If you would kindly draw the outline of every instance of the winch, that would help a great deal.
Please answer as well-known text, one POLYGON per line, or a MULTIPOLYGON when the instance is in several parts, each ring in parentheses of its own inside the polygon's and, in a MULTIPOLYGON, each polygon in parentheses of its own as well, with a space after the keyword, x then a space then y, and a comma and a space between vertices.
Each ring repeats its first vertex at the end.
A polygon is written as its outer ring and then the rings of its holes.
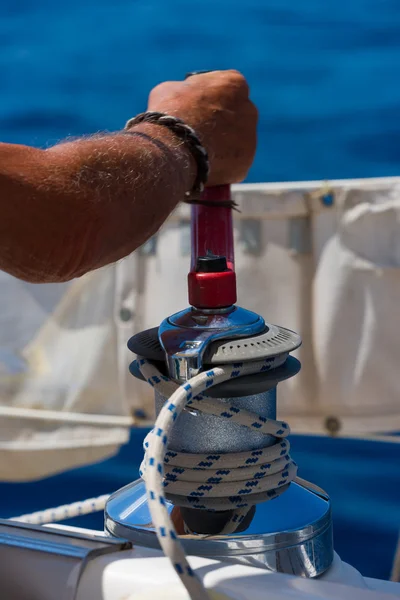
POLYGON ((186 553, 267 568, 274 571, 314 578, 328 569, 333 559, 332 524, 329 496, 316 486, 297 477, 297 466, 289 455, 288 425, 276 419, 278 383, 295 375, 301 369, 298 360, 289 354, 302 344, 299 335, 283 327, 268 323, 260 316, 236 305, 236 279, 235 275, 231 194, 229 185, 206 189, 199 201, 192 205, 191 222, 192 257, 188 282, 190 307, 165 319, 160 326, 137 334, 127 344, 138 357, 130 367, 132 375, 147 380, 155 389, 156 425, 144 442, 146 456, 141 468, 141 478, 113 494, 105 506, 105 528, 109 534, 129 540, 135 544, 155 548, 161 546, 172 559, 176 570, 184 578, 192 575, 188 566, 176 558, 175 546, 180 543, 186 553))

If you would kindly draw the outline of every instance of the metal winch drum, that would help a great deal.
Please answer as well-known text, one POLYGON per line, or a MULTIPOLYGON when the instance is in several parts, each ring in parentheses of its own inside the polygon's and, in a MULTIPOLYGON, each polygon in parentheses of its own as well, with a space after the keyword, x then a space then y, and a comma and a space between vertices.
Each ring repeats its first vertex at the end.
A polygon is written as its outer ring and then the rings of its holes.
MULTIPOLYGON (((234 265, 231 205, 229 186, 207 189, 200 204, 192 206, 192 262, 189 277, 189 300, 191 307, 165 319, 159 327, 144 331, 131 338, 127 347, 134 353, 155 363, 160 371, 180 385, 200 372, 217 366, 281 357, 280 366, 269 371, 228 380, 211 388, 207 395, 231 406, 252 411, 268 419, 276 419, 277 384, 295 375, 300 371, 300 362, 289 354, 302 344, 297 334, 283 327, 266 323, 262 317, 236 305, 236 287, 234 265)), ((325 492, 309 482, 297 478, 280 497, 255 505, 232 534, 220 534, 230 516, 229 511, 212 511, 176 506, 168 501, 169 512, 178 509, 189 533, 181 535, 180 539, 187 554, 262 567, 275 571, 307 577, 316 577, 328 569, 333 559, 332 523, 330 500, 325 492)), ((187 407, 176 420, 168 445, 169 450, 194 454, 244 452, 270 446, 275 438, 221 418, 187 407)), ((145 483, 140 479, 113 494, 108 501, 105 510, 105 529, 109 534, 146 547, 160 548, 147 504, 145 483)), ((156 414, 160 411, 166 399, 155 391, 156 414)), ((135 377, 143 378, 135 360, 129 369, 135 377)))

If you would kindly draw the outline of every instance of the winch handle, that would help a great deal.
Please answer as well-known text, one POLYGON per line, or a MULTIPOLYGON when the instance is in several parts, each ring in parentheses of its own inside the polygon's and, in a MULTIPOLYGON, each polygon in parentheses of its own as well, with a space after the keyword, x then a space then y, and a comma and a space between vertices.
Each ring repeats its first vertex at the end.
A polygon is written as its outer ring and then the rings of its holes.
MULTIPOLYGON (((236 302, 236 280, 234 268, 234 256, 231 189, 229 185, 206 187, 202 194, 199 203, 192 205, 191 218, 191 268, 188 276, 189 298, 189 303, 197 308, 219 308, 232 305, 236 302)), ((211 71, 194 71, 186 74, 185 79, 192 76, 206 73, 211 71)))
POLYGON ((229 185, 207 187, 202 194, 198 204, 193 204, 191 208, 191 267, 188 280, 189 304, 197 308, 216 309, 234 305, 237 299, 236 278, 234 265, 233 225, 232 221, 231 190, 229 185))

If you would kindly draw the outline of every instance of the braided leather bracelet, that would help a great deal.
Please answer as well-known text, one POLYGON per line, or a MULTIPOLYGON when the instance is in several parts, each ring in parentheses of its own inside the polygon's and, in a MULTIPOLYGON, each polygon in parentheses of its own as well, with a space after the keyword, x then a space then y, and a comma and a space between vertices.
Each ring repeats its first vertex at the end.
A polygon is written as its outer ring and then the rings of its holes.
POLYGON ((197 164, 197 176, 191 191, 187 191, 185 194, 187 202, 196 202, 203 191, 208 178, 209 170, 209 164, 207 152, 200 142, 199 138, 192 128, 179 118, 158 112, 144 112, 131 119, 126 123, 125 130, 127 133, 133 127, 142 123, 149 123, 164 126, 170 130, 188 146, 197 164))

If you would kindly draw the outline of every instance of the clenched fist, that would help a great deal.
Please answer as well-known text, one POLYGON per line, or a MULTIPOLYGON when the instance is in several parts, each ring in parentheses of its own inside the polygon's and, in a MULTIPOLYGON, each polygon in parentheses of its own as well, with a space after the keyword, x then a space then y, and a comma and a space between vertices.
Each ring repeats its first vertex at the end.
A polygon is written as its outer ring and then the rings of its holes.
POLYGON ((249 98, 249 87, 244 77, 238 71, 228 70, 194 75, 184 81, 166 82, 155 87, 149 95, 148 110, 162 112, 179 117, 195 130, 209 155, 210 163, 210 173, 208 185, 217 185, 237 183, 245 179, 253 161, 256 148, 256 129, 258 117, 257 109, 249 98))

